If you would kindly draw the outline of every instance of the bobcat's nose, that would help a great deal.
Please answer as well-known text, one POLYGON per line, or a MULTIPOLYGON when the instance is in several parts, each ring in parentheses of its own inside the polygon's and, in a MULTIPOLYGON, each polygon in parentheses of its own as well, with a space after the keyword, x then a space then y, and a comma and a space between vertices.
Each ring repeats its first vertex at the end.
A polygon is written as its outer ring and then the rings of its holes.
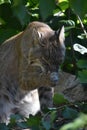
POLYGON ((58 72, 52 72, 50 75, 50 80, 55 83, 57 83, 59 78, 58 76, 58 72))

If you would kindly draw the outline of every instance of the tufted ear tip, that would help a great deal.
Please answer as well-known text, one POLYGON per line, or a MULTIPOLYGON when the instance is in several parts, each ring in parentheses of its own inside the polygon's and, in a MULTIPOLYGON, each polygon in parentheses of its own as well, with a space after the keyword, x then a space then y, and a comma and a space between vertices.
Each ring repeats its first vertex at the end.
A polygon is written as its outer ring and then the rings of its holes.
POLYGON ((63 25, 58 31, 58 36, 59 42, 60 44, 64 43, 65 37, 65 29, 63 25))
POLYGON ((64 25, 56 31, 56 34, 58 38, 58 40, 60 44, 64 43, 65 37, 65 30, 64 25))
POLYGON ((61 28, 61 30, 63 30, 65 32, 64 24, 61 28))

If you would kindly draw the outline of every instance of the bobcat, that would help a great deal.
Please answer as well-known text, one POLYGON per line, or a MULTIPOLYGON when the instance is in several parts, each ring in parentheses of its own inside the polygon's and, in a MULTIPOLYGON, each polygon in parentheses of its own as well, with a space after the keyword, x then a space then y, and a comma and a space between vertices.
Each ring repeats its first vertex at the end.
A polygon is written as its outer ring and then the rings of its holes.
POLYGON ((8 123, 9 119, 10 119, 10 115, 17 112, 25 117, 29 117, 30 114, 35 115, 39 110, 45 106, 50 107, 52 106, 53 86, 57 83, 58 79, 58 71, 60 64, 64 61, 65 51, 64 38, 65 40, 64 33, 64 27, 61 28, 57 31, 52 30, 47 24, 40 22, 35 21, 35 22, 30 23, 26 29, 22 32, 15 36, 5 41, 0 47, 0 122, 3 122, 8 123))

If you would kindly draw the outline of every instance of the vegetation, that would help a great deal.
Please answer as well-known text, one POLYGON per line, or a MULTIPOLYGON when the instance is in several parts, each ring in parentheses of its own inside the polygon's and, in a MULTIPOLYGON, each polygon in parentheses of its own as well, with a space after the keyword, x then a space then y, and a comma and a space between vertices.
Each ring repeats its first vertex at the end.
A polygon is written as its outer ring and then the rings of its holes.
MULTIPOLYGON (((87 83, 87 31, 86 33, 87 27, 87 1, 85 0, 0 0, 0 44, 7 39, 25 29, 25 28, 29 22, 36 21, 42 21, 46 23, 51 26, 54 30, 57 30, 60 26, 64 25, 65 27, 66 41, 65 40, 66 48, 66 56, 64 64, 60 67, 65 71, 74 74, 79 78, 81 83, 82 83, 87 90, 87 83)), ((56 130, 60 129, 61 130, 77 130, 86 126, 87 126, 87 102, 79 103, 72 104, 61 95, 59 94, 55 94, 54 99, 54 103, 57 107, 49 110, 45 110, 43 118, 41 115, 36 115, 34 118, 33 116, 25 121, 21 122, 19 121, 22 117, 18 116, 20 115, 12 116, 11 121, 11 123, 7 126, 4 124, 0 124, 0 130, 7 130, 15 128, 13 127, 18 127, 22 129, 25 128, 30 127, 34 130, 49 130, 51 129, 56 130), (46 119, 47 115, 51 116, 50 117, 50 121, 46 119), (68 123, 72 121, 73 120, 75 120, 71 123, 68 123), (56 99, 60 99, 59 101, 56 99), (86 114, 81 114, 84 113, 86 114)))

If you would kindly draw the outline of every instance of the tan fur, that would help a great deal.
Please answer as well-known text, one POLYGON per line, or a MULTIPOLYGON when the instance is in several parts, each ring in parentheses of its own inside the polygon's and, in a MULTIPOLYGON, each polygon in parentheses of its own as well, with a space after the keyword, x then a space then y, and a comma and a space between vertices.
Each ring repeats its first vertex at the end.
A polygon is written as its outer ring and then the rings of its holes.
MULTIPOLYGON (((45 59, 44 58, 41 48, 43 48, 47 50, 50 47, 49 38, 54 35, 54 31, 47 25, 43 23, 39 22, 33 22, 28 25, 28 26, 25 30, 25 31, 9 39, 2 44, 0 48, 0 91, 1 89, 0 96, 0 105, 3 105, 5 108, 8 103, 12 105, 13 106, 6 110, 2 113, 2 106, 0 109, 0 113, 5 114, 6 119, 6 121, 8 117, 7 113, 9 113, 11 112, 10 108, 12 109, 16 107, 23 107, 22 100, 24 101, 24 110, 26 105, 25 104, 26 94, 30 99, 30 96, 34 89, 35 89, 42 86, 52 86, 52 83, 50 79, 50 73, 46 73, 46 69, 43 62, 44 61, 49 62, 47 63, 51 68, 51 62, 45 59), (6 97, 8 97, 8 102, 7 104, 1 104, 2 98, 4 103, 6 97), (3 99, 3 95, 2 91, 6 92, 5 93, 3 99), (44 41, 47 44, 45 45, 44 46, 44 41), (11 104, 10 102, 11 99, 11 104)), ((61 45, 60 42, 64 41, 64 36, 59 36, 61 40, 59 42, 59 46, 60 46, 65 49, 63 43, 61 45)), ((63 60, 61 53, 57 53, 61 56, 58 56, 59 60, 58 64, 60 64, 61 58, 63 60)), ((32 98, 32 104, 31 101, 29 102, 31 107, 32 106, 33 100, 34 95, 32 98)), ((25 114, 25 116, 33 113, 32 112, 25 114)), ((40 107, 38 104, 38 109, 39 111, 40 107)), ((30 109, 28 108, 28 111, 32 111, 30 109)), ((1 119, 1 123, 2 121, 3 123, 3 119, 1 119)), ((55 42, 55 46, 57 46, 56 43, 55 42)), ((31 109, 33 109, 33 107, 29 108, 31 109)), ((36 96, 37 98, 38 100, 38 96, 36 96)), ((36 113, 37 111, 36 109, 36 112, 33 112, 36 113)), ((29 107, 29 105, 27 105, 28 107, 29 107)), ((0 117, 1 118, 1 114, 0 117)))

